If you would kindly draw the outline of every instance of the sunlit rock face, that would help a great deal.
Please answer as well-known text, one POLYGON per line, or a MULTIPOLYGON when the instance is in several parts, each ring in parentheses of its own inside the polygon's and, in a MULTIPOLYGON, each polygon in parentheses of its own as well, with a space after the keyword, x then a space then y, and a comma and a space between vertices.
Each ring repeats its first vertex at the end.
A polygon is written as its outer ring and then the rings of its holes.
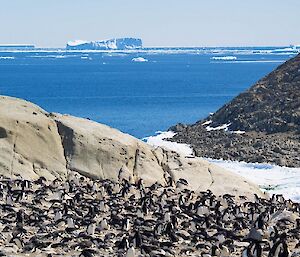
POLYGON ((155 148, 136 138, 105 125, 87 119, 47 112, 29 102, 15 98, 0 96, 0 173, 3 177, 15 179, 20 178, 34 180, 42 176, 50 180, 57 178, 65 181, 72 173, 99 180, 108 179, 117 182, 126 180, 136 184, 141 178, 148 187, 154 183, 158 183, 164 186, 170 183, 181 190, 186 187, 195 191, 203 191, 210 190, 218 195, 228 193, 235 195, 245 195, 251 198, 254 194, 263 195, 259 188, 237 175, 199 158, 188 158, 176 152, 159 147, 155 148))

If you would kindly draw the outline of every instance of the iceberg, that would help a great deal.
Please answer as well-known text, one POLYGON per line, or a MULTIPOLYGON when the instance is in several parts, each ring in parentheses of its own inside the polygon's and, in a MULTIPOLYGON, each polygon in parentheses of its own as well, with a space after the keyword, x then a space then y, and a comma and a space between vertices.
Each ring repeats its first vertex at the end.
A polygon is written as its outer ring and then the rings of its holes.
POLYGON ((124 50, 137 49, 141 49, 142 47, 142 40, 137 38, 119 38, 115 39, 112 39, 100 41, 87 41, 79 40, 71 41, 67 43, 66 50, 124 50))
POLYGON ((233 56, 216 56, 211 58, 213 60, 231 61, 237 60, 237 57, 233 56))
POLYGON ((132 61, 135 62, 148 62, 148 60, 142 57, 135 57, 137 58, 133 58, 132 61))
POLYGON ((11 60, 15 59, 15 57, 9 56, 0 56, 0 59, 11 60))

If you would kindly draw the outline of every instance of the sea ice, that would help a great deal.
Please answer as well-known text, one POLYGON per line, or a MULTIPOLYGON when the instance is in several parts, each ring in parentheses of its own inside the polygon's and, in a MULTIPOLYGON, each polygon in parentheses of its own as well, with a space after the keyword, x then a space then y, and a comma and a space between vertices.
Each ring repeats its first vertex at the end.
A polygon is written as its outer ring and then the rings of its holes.
MULTIPOLYGON (((264 191, 266 191, 271 194, 282 194, 286 198, 300 203, 300 168, 294 168, 284 167, 263 163, 251 163, 231 161, 209 159, 205 159, 215 164, 241 176, 256 184, 264 191)), ((173 137, 176 133, 169 131, 167 132, 157 132, 157 136, 151 136, 143 139, 149 144, 156 147, 161 146, 177 152, 186 156, 193 156, 193 149, 188 145, 174 142, 166 141, 164 139, 173 137)))
POLYGON ((237 60, 237 57, 233 56, 218 56, 210 58, 213 60, 219 60, 228 61, 232 61, 237 60))
POLYGON ((137 58, 133 58, 132 61, 135 62, 148 62, 148 60, 142 57, 135 57, 137 58))
POLYGON ((209 161, 218 165, 228 170, 246 178, 256 184, 262 189, 267 192, 271 194, 282 194, 287 198, 299 202, 300 200, 300 168, 292 168, 276 166, 277 165, 255 163, 237 162, 232 161, 216 160, 209 159, 209 161))
POLYGON ((15 59, 15 57, 9 56, 0 56, 0 59, 11 59, 9 60, 15 59))

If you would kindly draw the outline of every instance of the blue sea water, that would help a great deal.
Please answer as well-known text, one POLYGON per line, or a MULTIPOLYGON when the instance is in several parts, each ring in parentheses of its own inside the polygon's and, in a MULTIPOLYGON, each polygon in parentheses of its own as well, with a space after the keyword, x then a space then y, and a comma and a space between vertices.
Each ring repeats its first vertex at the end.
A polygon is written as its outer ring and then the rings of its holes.
POLYGON ((213 112, 285 61, 295 55, 295 50, 270 48, 210 48, 188 49, 148 49, 141 51, 117 52, 83 52, 56 50, 14 51, 0 52, 0 94, 18 97, 34 102, 49 112, 68 113, 74 115, 91 119, 111 126, 140 138, 154 134, 157 130, 165 130, 169 127, 179 122, 186 123, 193 123, 213 112), (143 62, 135 62, 131 60, 137 57, 142 57, 149 61, 143 62))

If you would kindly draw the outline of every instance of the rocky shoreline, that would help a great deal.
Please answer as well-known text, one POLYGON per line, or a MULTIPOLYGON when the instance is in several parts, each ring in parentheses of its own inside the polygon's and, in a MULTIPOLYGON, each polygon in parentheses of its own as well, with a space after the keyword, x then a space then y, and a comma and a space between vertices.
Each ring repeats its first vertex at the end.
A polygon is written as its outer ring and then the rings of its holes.
POLYGON ((300 167, 300 135, 293 133, 283 133, 269 134, 262 132, 251 131, 241 134, 237 134, 221 130, 215 131, 207 131, 205 126, 198 124, 193 126, 177 125, 176 127, 172 127, 169 129, 177 133, 173 138, 168 139, 169 141, 188 144, 192 147, 196 156, 215 159, 219 159, 235 161, 243 161, 251 163, 269 163, 289 167, 300 167))
POLYGON ((195 155, 209 158, 252 162, 277 164, 281 166, 296 167, 300 167, 300 54, 280 66, 264 78, 259 81, 246 92, 242 93, 209 117, 192 125, 177 124, 169 129, 177 133, 170 141, 189 144, 194 149, 195 155))

